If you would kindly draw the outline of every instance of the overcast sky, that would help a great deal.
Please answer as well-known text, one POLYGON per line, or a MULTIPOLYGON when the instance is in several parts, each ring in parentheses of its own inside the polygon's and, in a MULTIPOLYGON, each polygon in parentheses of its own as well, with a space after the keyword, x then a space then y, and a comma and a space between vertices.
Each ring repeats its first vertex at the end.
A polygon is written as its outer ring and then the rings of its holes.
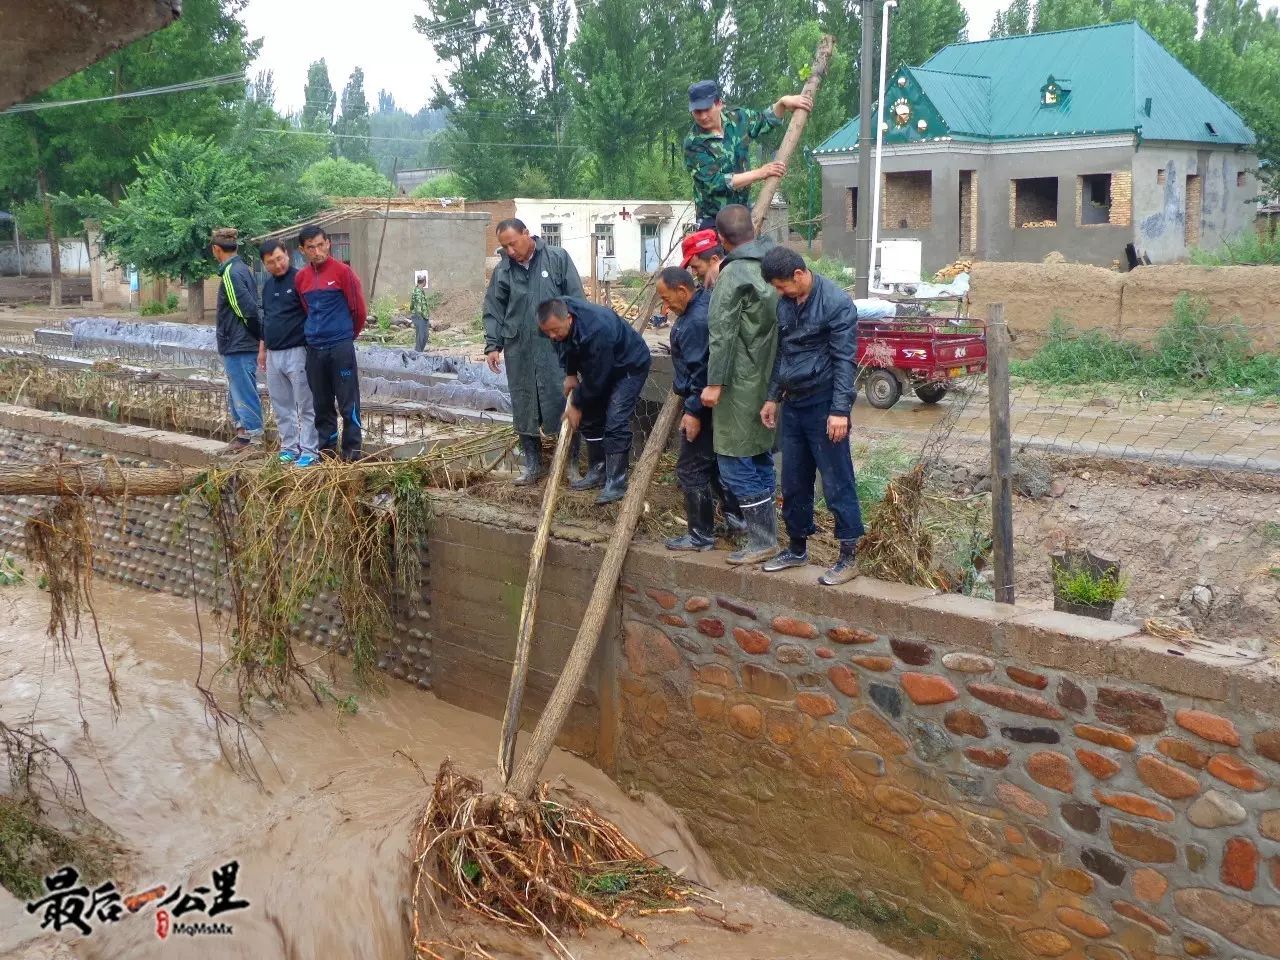
MULTIPOLYGON (((438 64, 426 39, 413 29, 413 16, 426 10, 424 0, 309 0, 302 6, 277 0, 250 0, 243 14, 251 36, 264 40, 255 70, 273 70, 277 89, 277 107, 286 112, 301 108, 307 68, 312 61, 324 57, 334 86, 339 94, 353 68, 358 65, 365 70, 365 88, 371 107, 376 109, 377 92, 383 88, 390 90, 400 106, 412 112, 423 106, 430 96, 438 64)), ((961 0, 969 14, 969 39, 986 39, 996 10, 1007 4, 1007 0, 961 0)), ((1280 0, 1263 0, 1264 7, 1280 6, 1280 0)))

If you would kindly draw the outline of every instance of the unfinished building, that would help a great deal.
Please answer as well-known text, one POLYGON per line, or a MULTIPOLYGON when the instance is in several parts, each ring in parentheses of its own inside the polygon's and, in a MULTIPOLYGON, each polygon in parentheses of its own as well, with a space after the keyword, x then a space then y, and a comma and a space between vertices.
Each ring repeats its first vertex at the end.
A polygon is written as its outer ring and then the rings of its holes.
MULTIPOLYGON (((880 206, 881 237, 921 239, 925 269, 933 270, 959 257, 1037 262, 1054 250, 1075 261, 1105 265, 1123 259, 1127 243, 1155 262, 1179 261, 1194 247, 1213 247, 1251 227, 1258 193, 1255 137, 1241 119, 1134 22, 947 46, 921 67, 903 67, 891 78, 879 118, 885 139, 880 206)), ((847 258, 853 257, 857 198, 859 120, 855 117, 815 152, 822 170, 825 250, 847 258)))

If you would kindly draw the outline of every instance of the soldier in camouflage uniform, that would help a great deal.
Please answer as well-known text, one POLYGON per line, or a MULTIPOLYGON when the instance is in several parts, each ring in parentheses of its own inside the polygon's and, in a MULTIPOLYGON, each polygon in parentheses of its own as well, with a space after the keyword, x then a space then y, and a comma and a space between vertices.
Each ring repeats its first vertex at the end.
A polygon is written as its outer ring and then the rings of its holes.
POLYGON ((812 98, 802 94, 781 97, 766 112, 743 107, 725 108, 716 81, 707 80, 693 83, 689 89, 690 110, 693 118, 693 127, 684 142, 685 165, 693 177, 695 203, 699 230, 712 228, 717 214, 726 206, 733 204, 749 205, 750 185, 772 176, 782 177, 787 170, 785 162, 772 161, 752 170, 747 169, 749 143, 780 125, 787 111, 799 109, 812 110, 812 98))

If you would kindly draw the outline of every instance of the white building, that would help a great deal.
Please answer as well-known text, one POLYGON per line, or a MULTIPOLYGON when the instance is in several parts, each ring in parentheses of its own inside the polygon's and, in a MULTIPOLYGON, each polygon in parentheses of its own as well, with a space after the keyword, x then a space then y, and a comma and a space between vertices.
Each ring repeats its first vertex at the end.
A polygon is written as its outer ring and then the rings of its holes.
POLYGON ((591 277, 592 234, 597 235, 599 257, 615 257, 617 269, 650 272, 667 265, 680 265, 680 241, 696 220, 691 201, 677 201, 516 198, 512 200, 467 202, 467 210, 490 212, 491 228, 503 219, 518 218, 547 243, 567 249, 584 281, 591 277))

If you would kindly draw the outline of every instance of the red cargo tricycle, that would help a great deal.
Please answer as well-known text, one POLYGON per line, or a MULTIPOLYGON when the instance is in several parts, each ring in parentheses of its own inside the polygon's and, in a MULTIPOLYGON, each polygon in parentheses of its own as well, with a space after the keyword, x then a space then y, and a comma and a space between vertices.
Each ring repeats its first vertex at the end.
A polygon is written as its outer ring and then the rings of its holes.
POLYGON ((986 372, 986 328, 985 321, 967 318, 924 318, 871 319, 858 321, 857 365, 859 369, 858 380, 869 403, 877 409, 889 409, 898 401, 905 389, 911 389, 923 403, 938 403, 957 379, 986 372))

